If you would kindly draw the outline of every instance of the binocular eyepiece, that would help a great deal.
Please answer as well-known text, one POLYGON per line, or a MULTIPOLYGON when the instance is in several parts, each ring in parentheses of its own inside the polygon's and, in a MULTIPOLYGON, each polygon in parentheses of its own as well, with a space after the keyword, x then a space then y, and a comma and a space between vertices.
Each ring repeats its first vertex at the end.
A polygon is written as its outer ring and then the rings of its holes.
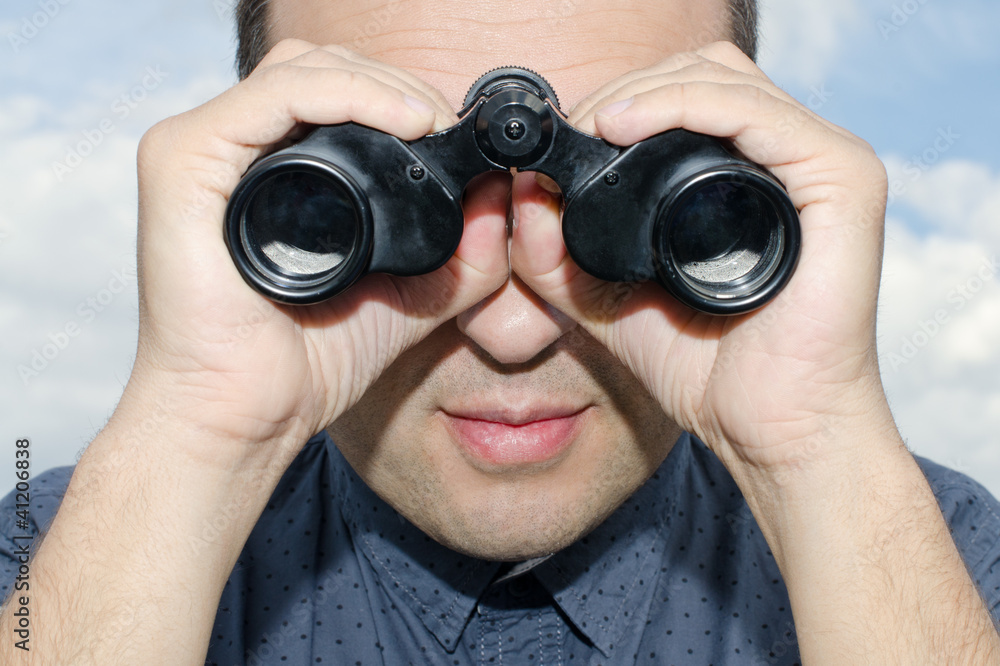
POLYGON ((624 148, 572 128, 560 113, 555 93, 541 76, 527 69, 510 67, 489 71, 472 86, 456 126, 409 142, 355 123, 318 127, 299 143, 262 158, 249 169, 231 196, 225 219, 225 238, 232 257, 247 283, 266 297, 285 303, 310 304, 335 296, 368 273, 382 272, 402 276, 425 274, 442 266, 457 249, 463 230, 462 193, 472 178, 487 171, 517 169, 543 173, 557 182, 563 193, 562 237, 572 258, 584 271, 603 280, 629 282, 654 279, 687 306, 712 314, 736 314, 752 310, 772 299, 789 280, 799 255, 800 231, 797 213, 781 183, 762 167, 746 159, 727 141, 679 129, 667 131, 624 148))

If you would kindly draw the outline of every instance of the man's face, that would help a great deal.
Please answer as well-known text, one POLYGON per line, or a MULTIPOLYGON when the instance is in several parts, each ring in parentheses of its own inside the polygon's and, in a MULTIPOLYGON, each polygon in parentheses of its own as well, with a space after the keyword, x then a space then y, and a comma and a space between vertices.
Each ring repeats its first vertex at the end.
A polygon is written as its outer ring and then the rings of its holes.
MULTIPOLYGON (((565 547, 596 526, 653 473, 680 432, 627 368, 571 320, 537 297, 513 274, 499 291, 450 322, 398 359, 352 409, 328 429, 353 467, 375 491, 421 529, 448 547, 485 559, 514 560, 546 554, 565 547)), ((272 41, 293 37, 320 44, 339 44, 382 62, 404 68, 441 91, 456 111, 470 86, 485 71, 509 64, 539 71, 553 85, 564 110, 618 76, 729 35, 724 1, 655 0, 527 2, 523 0, 356 0, 276 0, 271 4, 272 41)), ((510 177, 496 175, 470 185, 464 204, 493 215, 503 225, 510 205, 523 203, 511 191, 510 177)), ((520 214, 559 215, 557 205, 521 209, 520 214)), ((515 192, 530 192, 532 174, 518 174, 515 192)))

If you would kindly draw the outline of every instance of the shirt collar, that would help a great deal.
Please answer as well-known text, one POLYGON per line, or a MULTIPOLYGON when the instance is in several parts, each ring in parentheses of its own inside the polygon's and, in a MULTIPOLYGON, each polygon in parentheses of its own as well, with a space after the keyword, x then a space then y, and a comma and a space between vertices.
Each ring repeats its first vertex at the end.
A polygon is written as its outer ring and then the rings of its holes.
POLYGON ((625 643, 624 636, 631 631, 643 631, 659 576, 663 570, 672 519, 677 510, 677 497, 682 495, 690 458, 689 435, 683 434, 657 472, 607 519, 590 533, 537 567, 537 577, 576 628, 607 658, 612 658, 615 645, 625 643))
MULTIPOLYGON (((676 508, 675 498, 689 455, 689 436, 684 433, 655 475, 589 535, 550 557, 538 558, 504 573, 504 580, 531 570, 576 628, 608 658, 627 631, 643 623, 633 619, 647 617, 665 549, 663 543, 669 529, 670 515, 676 508)), ((449 653, 455 649, 480 597, 502 568, 500 563, 481 560, 452 551, 431 539, 382 500, 356 474, 330 439, 332 485, 352 538, 377 575, 381 585, 400 599, 449 653)))

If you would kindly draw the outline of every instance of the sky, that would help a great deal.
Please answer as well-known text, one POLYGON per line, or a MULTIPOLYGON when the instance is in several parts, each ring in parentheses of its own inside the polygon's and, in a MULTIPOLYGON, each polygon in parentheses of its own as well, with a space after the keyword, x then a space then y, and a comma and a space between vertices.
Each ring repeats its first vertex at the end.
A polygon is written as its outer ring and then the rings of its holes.
MULTIPOLYGON (((136 196, 135 153, 139 138, 157 121, 205 102, 234 84, 231 0, 151 0, 137 4, 102 0, 5 0, 0 11, 0 456, 0 493, 15 485, 15 440, 29 438, 32 476, 52 466, 72 464, 109 418, 128 378, 136 344, 137 312, 135 257, 136 196)), ((1000 136, 995 113, 1000 104, 999 3, 982 0, 770 0, 762 5, 761 66, 775 82, 810 108, 869 142, 887 166, 891 184, 878 329, 883 381, 900 430, 912 451, 970 475, 1000 496, 1000 136)))

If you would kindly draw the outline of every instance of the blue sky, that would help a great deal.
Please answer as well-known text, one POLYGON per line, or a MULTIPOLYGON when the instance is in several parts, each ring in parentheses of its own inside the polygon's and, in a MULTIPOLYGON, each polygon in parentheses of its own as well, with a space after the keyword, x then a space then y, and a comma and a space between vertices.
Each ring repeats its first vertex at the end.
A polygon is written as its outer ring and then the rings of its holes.
MULTIPOLYGON (((71 462, 109 417, 128 377, 137 324, 135 272, 135 148, 143 132, 158 120, 206 101, 234 82, 229 0, 183 0, 124 3, 96 0, 7 0, 0 11, 0 279, 3 289, 0 312, 0 457, 0 492, 13 486, 13 440, 32 437, 33 471, 71 462), (18 370, 33 363, 42 369, 27 377, 18 370)), ((763 6, 762 67, 787 91, 872 144, 900 187, 888 213, 885 270, 879 316, 883 377, 901 430, 914 450, 968 473, 1000 495, 1000 277, 990 267, 1000 247, 1000 139, 996 110, 1000 104, 1000 4, 977 0, 842 0, 772 0, 763 6)))

